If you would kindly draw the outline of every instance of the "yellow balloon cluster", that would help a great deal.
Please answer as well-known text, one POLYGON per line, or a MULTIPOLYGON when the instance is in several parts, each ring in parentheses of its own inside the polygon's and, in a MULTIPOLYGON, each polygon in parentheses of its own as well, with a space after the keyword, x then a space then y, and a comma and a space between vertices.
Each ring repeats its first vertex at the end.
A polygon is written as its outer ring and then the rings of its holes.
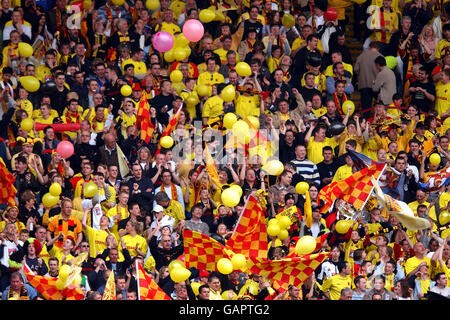
POLYGON ((55 182, 56 183, 52 183, 49 189, 49 193, 53 196, 59 197, 58 196, 61 194, 62 190, 61 185, 55 182))
POLYGON ((269 220, 267 230, 268 235, 272 237, 277 237, 281 242, 289 237, 289 232, 288 230, 292 223, 291 219, 287 216, 282 215, 276 218, 273 218, 269 220))
POLYGON ((166 62, 170 63, 174 61, 182 61, 191 55, 191 49, 189 46, 190 41, 187 39, 183 33, 181 33, 174 37, 174 43, 172 48, 168 51, 164 53, 164 58, 166 62))

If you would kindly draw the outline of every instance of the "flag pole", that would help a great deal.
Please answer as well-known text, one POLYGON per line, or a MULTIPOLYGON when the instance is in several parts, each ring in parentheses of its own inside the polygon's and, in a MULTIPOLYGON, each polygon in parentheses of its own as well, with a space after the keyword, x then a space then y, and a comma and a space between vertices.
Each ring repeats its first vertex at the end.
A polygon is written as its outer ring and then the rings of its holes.
POLYGON ((138 260, 136 258, 136 272, 137 288, 137 300, 141 300, 140 297, 140 292, 139 277, 138 260))

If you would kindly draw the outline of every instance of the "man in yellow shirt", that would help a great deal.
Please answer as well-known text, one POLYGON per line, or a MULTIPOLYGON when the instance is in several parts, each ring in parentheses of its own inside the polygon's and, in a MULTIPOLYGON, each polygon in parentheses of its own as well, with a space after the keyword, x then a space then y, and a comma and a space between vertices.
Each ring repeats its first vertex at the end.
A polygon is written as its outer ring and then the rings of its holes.
POLYGON ((215 121, 223 112, 223 106, 224 102, 220 95, 221 91, 226 86, 223 84, 213 85, 213 94, 210 98, 207 99, 203 106, 202 115, 203 124, 206 125, 215 121), (216 91, 216 94, 214 94, 214 91, 216 91))
POLYGON ((392 8, 392 0, 383 0, 382 7, 374 11, 371 17, 371 23, 373 34, 372 32, 371 38, 373 41, 377 41, 383 47, 389 44, 391 36, 398 29, 399 25, 398 16, 397 12, 392 8))
POLYGON ((440 81, 436 85, 436 94, 435 109, 442 119, 442 114, 447 115, 450 105, 450 69, 444 69, 440 74, 440 81))
POLYGON ((422 265, 427 265, 430 269, 431 267, 431 259, 425 256, 426 252, 426 249, 422 242, 418 242, 414 245, 413 249, 415 254, 415 256, 410 258, 406 260, 405 267, 405 273, 407 277, 411 274, 414 274, 419 270, 422 265))
POLYGON ((339 273, 330 277, 324 281, 322 286, 322 290, 327 297, 331 300, 339 300, 341 293, 342 289, 347 288, 351 288, 352 284, 350 263, 344 261, 339 261, 337 265, 339 273))
POLYGON ((353 160, 352 160, 350 155, 348 153, 345 157, 345 160, 346 164, 339 167, 336 172, 333 178, 332 182, 337 181, 350 177, 353 173, 353 160))
POLYGON ((232 37, 229 35, 224 35, 221 41, 221 47, 220 47, 212 52, 216 53, 220 58, 220 60, 222 65, 227 63, 227 53, 230 51, 235 52, 236 56, 236 63, 241 61, 238 53, 237 52, 237 51, 232 49, 232 37))
POLYGON ((177 33, 181 32, 181 30, 179 26, 175 23, 174 22, 174 18, 172 10, 168 8, 163 12, 163 16, 164 20, 161 24, 156 26, 155 31, 164 31, 169 32, 173 36, 177 33))
POLYGON ((334 149, 338 144, 336 138, 330 138, 326 137, 326 127, 322 126, 317 127, 317 122, 311 122, 311 126, 310 128, 305 136, 305 142, 307 145, 307 158, 316 164, 323 161, 323 157, 322 150, 324 146, 329 146, 334 149), (314 130, 314 134, 312 137, 311 135, 314 130))
POLYGON ((147 72, 147 68, 145 62, 143 61, 144 55, 144 51, 140 48, 135 48, 133 50, 131 58, 128 59, 122 62, 121 67, 122 65, 122 73, 124 73, 124 67, 128 64, 132 64, 134 67, 134 75, 137 79, 142 80, 146 74, 147 72))
POLYGON ((206 62, 206 71, 202 73, 200 73, 198 78, 197 83, 198 86, 202 85, 206 85, 211 86, 214 84, 223 83, 225 83, 225 80, 222 74, 220 74, 217 70, 216 60, 212 57, 210 57, 206 62))

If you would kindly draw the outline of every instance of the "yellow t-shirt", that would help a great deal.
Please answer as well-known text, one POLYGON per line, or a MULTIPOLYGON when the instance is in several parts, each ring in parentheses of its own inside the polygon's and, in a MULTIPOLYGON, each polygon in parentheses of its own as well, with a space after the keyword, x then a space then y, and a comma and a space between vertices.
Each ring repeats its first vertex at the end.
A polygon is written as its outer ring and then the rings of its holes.
POLYGON ((200 73, 197 81, 197 85, 208 85, 212 86, 214 84, 221 83, 225 83, 225 80, 222 74, 216 72, 212 74, 209 72, 202 72, 204 73, 200 73))
POLYGON ((204 104, 202 113, 202 117, 212 119, 216 118, 222 114, 223 114, 223 99, 219 96, 211 96, 204 104))
POLYGON ((181 32, 181 30, 179 26, 173 23, 162 22, 161 26, 157 26, 157 31, 164 31, 168 32, 173 35, 174 37, 175 33, 181 32), (159 27, 159 30, 158 28, 159 27))
POLYGON ((443 113, 447 112, 450 106, 450 82, 446 84, 442 84, 440 80, 436 85, 436 94, 435 109, 438 113, 439 115, 443 113))
POLYGON ((185 220, 185 214, 181 205, 178 201, 172 200, 170 200, 168 207, 163 210, 164 215, 168 215, 174 218, 175 220, 174 226, 176 226, 180 220, 185 220))
POLYGON ((98 230, 93 228, 89 226, 87 226, 87 228, 83 230, 89 242, 89 249, 90 247, 89 255, 90 257, 95 258, 97 255, 102 253, 107 247, 106 239, 109 235, 107 231, 102 230, 98 230))
POLYGON ((51 257, 55 257, 58 259, 59 263, 59 267, 63 266, 62 265, 62 261, 64 258, 65 256, 65 260, 64 262, 66 263, 74 259, 75 259, 75 257, 69 253, 68 255, 65 255, 62 249, 58 248, 57 246, 53 246, 50 250, 49 254, 50 252, 51 257))
POLYGON ((347 178, 352 175, 352 167, 346 164, 341 166, 337 169, 337 170, 333 178, 332 182, 338 181, 343 179, 347 178))
POLYGON ((322 149, 326 146, 330 146, 334 149, 337 145, 336 139, 332 138, 325 138, 325 140, 321 142, 316 142, 314 137, 311 137, 307 146, 307 158, 314 163, 317 164, 322 161, 323 161, 322 149))
POLYGON ((422 262, 426 262, 430 271, 431 267, 431 259, 427 257, 425 257, 421 260, 420 260, 415 256, 408 259, 405 264, 405 273, 407 277, 411 271, 412 271, 419 266, 422 262))
POLYGON ((450 46, 450 42, 445 39, 440 39, 436 47, 435 56, 436 59, 441 59, 443 49, 450 46))
POLYGON ((340 300, 341 290, 345 288, 351 288, 352 284, 352 280, 350 276, 351 275, 344 277, 339 274, 337 274, 332 276, 324 281, 322 287, 322 291, 325 292, 329 291, 330 299, 331 300, 340 300))
POLYGON ((250 116, 254 116, 259 117, 260 113, 260 105, 259 96, 257 95, 248 96, 242 95, 241 94, 237 97, 236 102, 236 114, 237 114, 243 118, 250 116))
MULTIPOLYGON (((333 66, 334 65, 328 65, 326 69, 324 74, 326 78, 327 77, 334 77, 333 66)), ((348 71, 352 76, 353 74, 353 66, 344 62, 342 62, 343 66, 344 66, 344 70, 348 71)))
POLYGON ((140 252, 147 254, 147 251, 148 247, 147 242, 145 238, 139 235, 135 235, 134 237, 128 234, 122 237, 125 244, 125 245, 128 250, 131 257, 134 257, 138 255, 138 253, 136 250, 136 245, 140 252))
MULTIPOLYGON (((118 225, 120 220, 123 220, 128 218, 130 214, 129 213, 128 208, 125 208, 121 207, 120 210, 121 217, 118 220, 116 219, 113 226, 110 229, 111 233, 115 236, 118 241, 120 242, 120 239, 118 231, 118 225)), ((118 206, 115 206, 107 211, 107 217, 110 218, 116 215, 117 215, 118 211, 117 210, 118 206)))
MULTIPOLYGON (((221 61, 222 64, 226 64, 227 62, 227 53, 229 52, 221 47, 215 50, 214 49, 214 53, 216 53, 219 57, 221 61)), ((240 62, 240 58, 238 53, 234 50, 229 50, 235 52, 236 56, 236 63, 240 62)))

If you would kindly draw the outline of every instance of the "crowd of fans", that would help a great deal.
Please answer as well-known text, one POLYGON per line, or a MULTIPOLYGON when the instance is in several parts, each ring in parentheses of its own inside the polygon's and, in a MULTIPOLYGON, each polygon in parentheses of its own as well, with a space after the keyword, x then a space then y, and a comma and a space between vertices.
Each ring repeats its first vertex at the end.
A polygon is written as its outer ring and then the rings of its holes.
POLYGON ((396 1, 300 0, 160 1, 156 10, 149 10, 144 0, 105 0, 79 2, 22 0, 1 0, 0 17, 2 28, 0 159, 15 177, 16 205, 2 203, 1 227, 1 299, 44 299, 27 281, 20 264, 26 264, 35 274, 57 277, 60 268, 82 253, 90 253, 82 265, 82 287, 88 300, 101 299, 110 273, 115 272, 116 299, 137 300, 135 261, 139 262, 172 299, 224 300, 241 299, 422 300, 449 296, 450 239, 440 216, 449 217, 450 192, 446 186, 432 193, 420 186, 433 174, 449 167, 450 61, 450 3, 443 1, 396 1), (188 282, 174 283, 169 276, 168 264, 184 254, 183 229, 195 230, 226 244, 249 195, 264 191, 262 203, 267 220, 292 206, 298 206, 298 221, 290 227, 288 239, 269 238, 269 259, 282 259, 302 236, 329 234, 321 250, 331 254, 300 287, 291 285, 287 291, 273 289, 273 281, 259 275, 235 271, 228 275, 194 269, 188 282), (409 204, 415 215, 431 219, 430 229, 409 231, 381 207, 365 207, 346 234, 339 234, 330 218, 336 211, 340 220, 346 217, 339 201, 327 214, 320 213, 319 191, 329 183, 347 178, 358 169, 347 149, 388 165, 396 175, 387 177, 396 198, 409 204), (261 170, 267 157, 257 153, 238 158, 239 150, 230 148, 215 162, 220 184, 213 180, 205 165, 205 145, 214 158, 222 152, 222 141, 212 139, 208 129, 224 131, 223 115, 232 112, 242 119, 255 118, 263 137, 276 145, 284 170, 278 177, 261 170), (176 40, 188 19, 198 19, 204 9, 212 10, 217 18, 203 24, 205 31, 201 41, 189 43, 189 55, 179 62, 156 50, 151 38, 159 31, 168 31, 176 40), (144 92, 150 107, 150 119, 155 129, 149 142, 142 140, 137 113, 144 92), (312 227, 304 224, 304 197, 294 190, 300 181, 308 181, 312 207, 312 227), (235 183, 244 191, 238 206, 228 207, 222 203, 221 192, 235 183), (171 148, 161 148, 159 139, 180 107, 181 111, 171 134, 176 144, 171 148), (63 188, 57 205, 45 207, 44 196, 54 182, 63 188), (64 158, 55 151, 60 141, 70 141, 75 148, 72 156, 64 158), (26 91, 20 77, 33 76, 41 82, 39 91, 26 91), (222 100, 222 90, 231 83, 237 95, 230 103, 222 100), (33 44, 34 54, 26 58, 20 55, 19 43, 33 44), (251 67, 251 76, 240 76, 235 65, 244 61, 251 67), (99 188, 94 197, 86 197, 83 188, 91 181, 99 188), (183 73, 183 81, 174 83, 169 76, 176 69, 183 73), (432 152, 440 154, 440 164, 432 164, 428 159, 432 152), (22 121, 32 118, 34 129, 24 130, 22 121), (210 88, 209 95, 196 94, 202 84, 210 88), (133 93, 124 96, 120 89, 127 84, 133 93), (194 294, 190 281, 203 284, 194 294), (16 253, 21 252, 24 260, 13 261, 16 253), (350 49, 352 42, 360 50, 356 55, 350 49), (74 125, 78 129, 61 128, 57 125, 74 125), (174 147, 184 144, 183 155, 174 147), (354 108, 345 107, 347 101, 354 101, 354 108), (338 13, 331 22, 329 13, 338 13))

